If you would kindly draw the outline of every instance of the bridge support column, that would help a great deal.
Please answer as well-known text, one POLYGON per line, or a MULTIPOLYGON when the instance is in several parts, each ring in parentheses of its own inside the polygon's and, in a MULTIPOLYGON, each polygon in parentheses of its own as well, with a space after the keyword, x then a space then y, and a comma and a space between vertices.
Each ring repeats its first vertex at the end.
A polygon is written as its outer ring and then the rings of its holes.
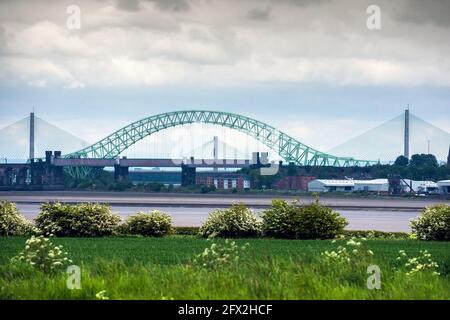
POLYGON ((129 167, 121 166, 120 164, 116 164, 114 167, 114 173, 115 181, 118 182, 127 182, 128 180, 129 171, 129 167))
POLYGON ((195 185, 196 181, 196 169, 195 167, 191 167, 183 164, 181 167, 182 170, 181 183, 182 186, 190 186, 195 185))

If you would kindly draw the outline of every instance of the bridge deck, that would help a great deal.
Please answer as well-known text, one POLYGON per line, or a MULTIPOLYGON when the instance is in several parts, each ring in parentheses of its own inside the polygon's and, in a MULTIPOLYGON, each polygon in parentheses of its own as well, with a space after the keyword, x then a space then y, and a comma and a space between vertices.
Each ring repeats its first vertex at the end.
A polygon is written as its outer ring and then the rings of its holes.
POLYGON ((53 159, 53 165, 58 166, 71 166, 78 167, 76 166, 91 167, 111 167, 118 165, 125 167, 179 167, 182 165, 186 165, 190 167, 205 168, 219 167, 228 168, 239 168, 248 167, 253 164, 251 160, 241 159, 162 159, 104 159, 82 158, 78 159, 62 158, 53 159))

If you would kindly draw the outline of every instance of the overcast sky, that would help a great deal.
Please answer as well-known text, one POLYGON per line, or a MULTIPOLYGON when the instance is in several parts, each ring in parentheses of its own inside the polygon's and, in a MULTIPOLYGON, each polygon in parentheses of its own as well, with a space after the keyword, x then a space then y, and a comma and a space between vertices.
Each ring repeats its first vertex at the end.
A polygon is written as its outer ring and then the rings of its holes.
POLYGON ((99 0, 95 1, 1 0, 0 5, 0 128, 23 117, 34 107, 39 116, 91 142, 96 140, 132 121, 161 112, 184 109, 210 109, 237 112, 270 123, 314 147, 325 150, 398 115, 409 103, 413 113, 450 132, 450 1, 442 0, 363 1, 359 0, 279 0, 275 1, 253 0, 99 0), (368 30, 366 8, 373 3, 381 8, 381 30, 368 30), (67 6, 74 4, 81 9, 81 30, 70 30, 67 26, 67 6))

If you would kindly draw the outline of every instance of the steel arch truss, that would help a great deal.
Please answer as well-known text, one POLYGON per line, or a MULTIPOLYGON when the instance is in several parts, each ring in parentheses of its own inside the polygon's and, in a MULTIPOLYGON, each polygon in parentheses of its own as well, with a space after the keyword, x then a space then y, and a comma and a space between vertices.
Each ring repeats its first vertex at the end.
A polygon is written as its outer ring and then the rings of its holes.
POLYGON ((66 155, 67 158, 116 158, 125 150, 140 140, 148 136, 165 129, 186 124, 199 123, 218 125, 222 126, 242 132, 258 140, 277 153, 287 162, 291 162, 297 165, 308 166, 331 166, 338 167, 361 166, 369 166, 377 163, 376 161, 360 160, 356 160, 350 157, 339 157, 324 153, 307 146, 288 135, 280 131, 269 125, 251 118, 237 114, 215 111, 189 110, 164 113, 152 116, 133 123, 117 131, 100 141, 90 146, 76 152, 66 155))

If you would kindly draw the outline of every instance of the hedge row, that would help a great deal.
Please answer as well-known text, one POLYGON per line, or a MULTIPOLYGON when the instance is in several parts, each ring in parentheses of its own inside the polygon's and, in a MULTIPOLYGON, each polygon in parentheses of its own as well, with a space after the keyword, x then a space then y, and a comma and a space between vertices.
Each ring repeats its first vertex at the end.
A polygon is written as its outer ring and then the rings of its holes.
MULTIPOLYGON (((331 239, 340 236, 355 236, 371 238, 407 238, 411 236, 405 233, 387 233, 376 231, 351 231, 343 230, 348 222, 339 213, 321 204, 317 200, 307 205, 301 205, 296 202, 289 203, 283 200, 273 200, 271 207, 265 210, 259 218, 247 207, 243 204, 236 204, 225 210, 213 210, 201 228, 189 227, 173 227, 171 216, 167 214, 156 210, 149 213, 139 213, 128 217, 122 224, 120 217, 112 212, 110 206, 101 204, 90 204, 69 205, 58 203, 48 203, 43 205, 35 221, 35 227, 20 214, 15 204, 5 201, 0 202, 0 236, 11 236, 38 233, 46 236, 71 237, 95 237, 119 235, 135 235, 159 237, 170 234, 189 235, 195 234, 205 237, 255 237, 262 236, 278 238, 299 239, 331 239)), ((416 238, 426 240, 450 240, 450 205, 439 205, 425 209, 420 217, 410 223, 416 238)))
POLYGON ((46 236, 69 237, 97 237, 121 235, 163 236, 172 232, 172 221, 170 215, 155 210, 149 213, 138 213, 129 217, 122 223, 119 215, 113 213, 109 205, 87 203, 75 205, 71 205, 58 203, 47 203, 42 205, 39 213, 35 220, 35 227, 20 214, 15 204, 4 200, 0 204, 0 236, 10 236, 34 234, 38 234, 46 236))

